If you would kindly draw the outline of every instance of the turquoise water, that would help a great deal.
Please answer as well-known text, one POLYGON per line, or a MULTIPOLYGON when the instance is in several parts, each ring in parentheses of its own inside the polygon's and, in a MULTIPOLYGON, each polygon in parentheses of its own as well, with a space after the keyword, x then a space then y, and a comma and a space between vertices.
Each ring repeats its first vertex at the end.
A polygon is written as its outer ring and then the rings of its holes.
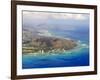
POLYGON ((69 31, 59 30, 55 29, 57 30, 50 30, 51 33, 56 36, 60 36, 66 38, 70 38, 75 40, 80 41, 79 46, 76 48, 72 50, 61 53, 55 54, 57 53, 52 53, 52 55, 33 55, 32 53, 28 54, 23 54, 22 59, 22 67, 23 69, 38 68, 45 68, 60 67, 68 67, 83 66, 89 66, 89 31, 87 29, 83 29, 85 30, 78 29, 74 31, 69 31))
POLYGON ((23 69, 34 68, 42 68, 57 67, 66 67, 81 66, 85 66, 89 65, 89 54, 87 53, 88 51, 88 49, 84 49, 86 48, 83 49, 78 52, 77 51, 73 53, 74 52, 70 53, 72 52, 68 53, 64 53, 59 55, 43 55, 35 56, 31 54, 29 55, 23 55, 23 69))

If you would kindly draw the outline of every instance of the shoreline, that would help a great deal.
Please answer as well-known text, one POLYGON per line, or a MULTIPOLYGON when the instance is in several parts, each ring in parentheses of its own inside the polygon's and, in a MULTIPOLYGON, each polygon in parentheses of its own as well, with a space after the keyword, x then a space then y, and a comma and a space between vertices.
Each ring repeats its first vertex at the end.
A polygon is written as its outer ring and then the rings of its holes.
MULTIPOLYGON (((37 48, 37 47, 31 47, 29 46, 27 47, 27 46, 26 47, 22 47, 22 52, 23 54, 29 54, 31 53, 35 55, 37 55, 37 54, 44 54, 44 55, 47 55, 47 54, 53 54, 54 53, 54 54, 59 54, 60 53, 61 54, 65 53, 65 52, 69 52, 70 53, 72 51, 78 48, 80 49, 80 46, 79 46, 81 44, 81 46, 83 46, 86 47, 87 45, 86 44, 82 44, 81 41, 76 41, 76 40, 74 41, 73 39, 70 39, 70 38, 65 38, 60 36, 52 35, 52 33, 49 32, 48 30, 40 30, 40 31, 38 31, 38 34, 37 34, 38 36, 36 37, 36 41, 37 39, 39 40, 40 39, 40 42, 44 40, 45 43, 47 41, 48 42, 48 40, 50 40, 51 39, 51 41, 55 39, 58 39, 66 42, 64 44, 67 43, 68 44, 68 42, 71 42, 72 43, 73 41, 74 45, 76 44, 76 46, 75 46, 66 50, 66 49, 63 48, 53 48, 53 47, 50 48, 48 46, 44 48, 40 48, 40 47, 37 48), (40 38, 43 38, 43 39, 40 39, 40 38), (49 48, 49 49, 48 49, 49 48), (45 54, 46 53, 46 54, 45 54)), ((33 41, 35 43, 35 45, 38 43, 33 41)), ((70 47, 71 45, 69 45, 70 47)), ((68 46, 68 45, 67 45, 68 46)))
POLYGON ((60 51, 56 52, 52 52, 48 53, 48 54, 44 52, 43 54, 39 53, 23 53, 23 55, 31 55, 35 56, 44 55, 46 56, 51 55, 55 55, 64 54, 68 54, 68 55, 74 52, 78 52, 85 48, 89 48, 87 46, 89 45, 84 44, 86 45, 85 47, 83 43, 82 45, 81 42, 76 43, 79 45, 74 48, 75 49, 66 50, 63 52, 60 51))

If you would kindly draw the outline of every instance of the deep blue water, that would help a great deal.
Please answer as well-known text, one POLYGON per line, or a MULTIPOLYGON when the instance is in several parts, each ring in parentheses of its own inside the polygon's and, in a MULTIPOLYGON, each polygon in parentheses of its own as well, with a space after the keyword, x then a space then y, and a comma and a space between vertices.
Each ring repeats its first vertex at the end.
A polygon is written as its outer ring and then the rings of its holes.
MULTIPOLYGON (((23 69, 38 68, 45 68, 60 67, 68 67, 83 66, 89 66, 89 47, 83 46, 80 47, 72 51, 69 51, 61 54, 53 55, 41 55, 35 56, 31 54, 23 54, 22 59, 22 67, 23 69)), ((67 30, 69 31, 64 30, 66 31, 62 30, 50 30, 51 33, 53 33, 53 35, 60 36, 66 38, 70 38, 76 40, 80 40, 81 42, 81 44, 87 44, 85 45, 89 46, 89 33, 88 29, 84 29, 80 30, 82 29, 78 29, 73 31, 67 30)))

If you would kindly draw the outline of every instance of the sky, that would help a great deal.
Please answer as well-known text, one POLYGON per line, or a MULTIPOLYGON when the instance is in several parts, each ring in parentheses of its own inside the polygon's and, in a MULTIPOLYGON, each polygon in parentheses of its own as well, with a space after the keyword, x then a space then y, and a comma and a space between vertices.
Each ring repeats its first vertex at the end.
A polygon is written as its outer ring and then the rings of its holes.
POLYGON ((41 25, 42 24, 53 25, 51 26, 56 25, 57 27, 61 27, 61 26, 58 25, 62 25, 62 26, 62 28, 66 26, 67 29, 69 30, 73 30, 79 28, 85 28, 89 27, 89 14, 79 13, 69 13, 71 12, 67 13, 68 12, 64 13, 61 13, 57 12, 59 13, 55 12, 57 13, 53 12, 42 12, 28 11, 23 11, 23 24, 29 26, 41 25))
POLYGON ((50 18, 59 19, 72 19, 79 20, 83 20, 87 19, 87 16, 83 14, 79 14, 71 13, 57 13, 43 12, 35 12, 23 11, 23 15, 26 15, 24 16, 36 19, 41 19, 45 20, 50 18))

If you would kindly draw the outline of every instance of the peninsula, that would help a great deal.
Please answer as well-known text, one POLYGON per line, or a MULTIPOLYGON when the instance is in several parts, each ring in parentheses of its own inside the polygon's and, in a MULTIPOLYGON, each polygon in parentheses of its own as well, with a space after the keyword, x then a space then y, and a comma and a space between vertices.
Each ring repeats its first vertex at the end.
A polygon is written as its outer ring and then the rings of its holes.
POLYGON ((23 31, 22 36, 23 34, 22 39, 22 52, 23 54, 27 53, 25 54, 31 53, 35 54, 36 53, 42 54, 49 53, 61 53, 65 51, 73 49, 78 45, 77 42, 77 41, 67 38, 59 37, 56 36, 51 34, 47 28, 42 28, 38 26, 36 27, 32 26, 34 27, 23 27, 23 31))
POLYGON ((25 53, 34 53, 32 54, 37 53, 42 53, 40 54, 45 53, 54 53, 63 52, 67 50, 70 50, 76 47, 77 46, 77 42, 73 40, 69 39, 62 38, 49 36, 45 36, 41 35, 43 36, 38 35, 34 35, 30 34, 28 32, 27 35, 26 34, 25 32, 24 35, 25 36, 27 36, 26 38, 28 39, 23 38, 25 39, 23 41, 23 45, 22 49, 23 47, 22 52, 25 53), (31 35, 32 35, 29 39, 29 37, 28 34, 31 35))

